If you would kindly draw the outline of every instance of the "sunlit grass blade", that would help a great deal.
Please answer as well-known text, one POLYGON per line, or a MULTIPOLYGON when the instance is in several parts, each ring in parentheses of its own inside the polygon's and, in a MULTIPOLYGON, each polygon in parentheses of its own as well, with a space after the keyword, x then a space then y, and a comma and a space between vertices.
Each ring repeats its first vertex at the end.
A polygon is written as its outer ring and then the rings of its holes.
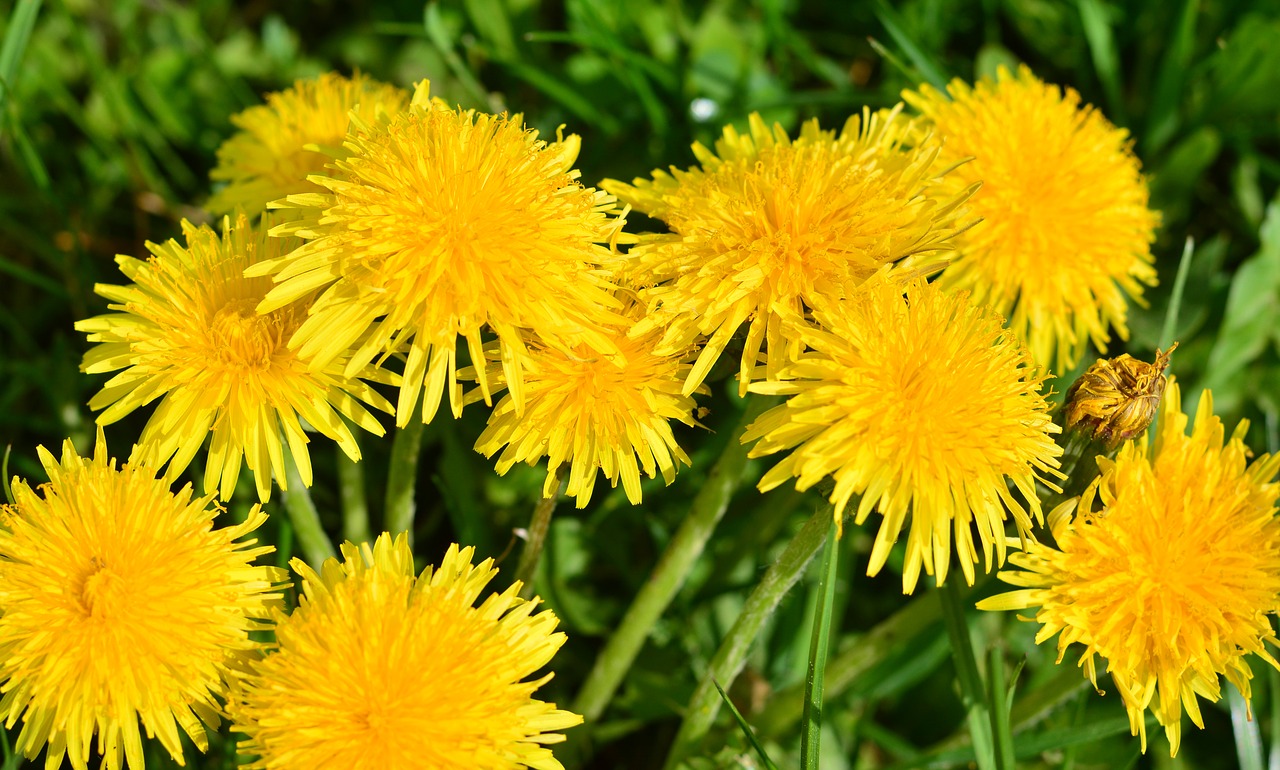
POLYGON ((11 486, 11 478, 9 474, 9 461, 11 453, 12 445, 6 445, 2 462, 0 462, 0 485, 2 485, 5 499, 8 504, 13 505, 14 503, 11 486))
POLYGON ((1016 770, 1014 744, 1010 721, 1016 680, 1024 662, 1021 661, 1007 685, 1005 679, 1003 652, 999 647, 991 647, 988 656, 988 706, 990 714, 996 764, 1000 770, 1016 770))
POLYGON ((761 760, 766 770, 778 770, 777 765, 772 761, 763 747, 759 742, 754 732, 718 682, 713 681, 714 686, 735 719, 740 729, 761 760))
POLYGON ((1107 10, 1100 0, 1079 0, 1079 11, 1096 72, 1102 84, 1108 103, 1108 117, 1118 125, 1126 125, 1119 74, 1119 60, 1116 43, 1110 22, 1107 17, 1107 10))
POLYGON ((838 556, 840 544, 836 534, 836 526, 832 520, 828 534, 821 576, 818 588, 819 597, 818 612, 814 620, 807 671, 801 740, 801 766, 806 770, 818 770, 819 762, 825 675, 834 610, 835 588, 837 578, 838 556))
POLYGON ((429 40, 435 45, 450 71, 467 92, 475 106, 488 107, 490 101, 488 92, 476 77, 469 67, 455 51, 449 28, 442 17, 439 2, 428 2, 424 8, 424 26, 429 40))
POLYGON ((1226 694, 1229 706, 1237 756, 1240 770, 1265 770, 1266 766, 1259 724, 1250 714, 1250 706, 1234 687, 1228 687, 1226 694))
POLYGON ((7 22, 3 43, 0 47, 0 114, 4 113, 20 65, 27 48, 35 22, 42 4, 41 0, 19 0, 7 22))
POLYGON ((1196 26, 1200 4, 1199 0, 1184 0, 1177 27, 1170 42, 1165 47, 1165 52, 1148 111, 1142 151, 1145 156, 1155 156, 1178 130, 1178 110, 1183 98, 1183 87, 1191 64, 1194 51, 1196 26))
POLYGON ((1194 239, 1188 236, 1185 242, 1160 335, 1160 346, 1161 350, 1167 350, 1174 340, 1183 297, 1195 246, 1194 239))

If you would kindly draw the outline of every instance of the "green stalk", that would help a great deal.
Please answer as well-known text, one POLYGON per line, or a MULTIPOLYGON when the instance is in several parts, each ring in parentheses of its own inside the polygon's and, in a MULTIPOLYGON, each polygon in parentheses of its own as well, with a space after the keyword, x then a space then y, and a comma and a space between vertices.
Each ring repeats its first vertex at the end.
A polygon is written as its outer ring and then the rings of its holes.
POLYGON ((801 734, 801 765, 804 770, 818 770, 819 766, 823 695, 831 627, 833 620, 835 590, 839 550, 835 522, 831 520, 827 537, 822 575, 818 587, 819 602, 817 615, 814 620, 805 688, 805 700, 803 712, 804 729, 801 734))
POLYGON ((748 651, 762 628, 781 600, 800 577, 824 541, 833 519, 832 506, 824 505, 804 524, 750 595, 695 690, 665 766, 668 770, 672 770, 695 749, 712 725, 719 710, 720 700, 716 690, 717 682, 727 686, 734 680, 745 664, 748 651))
POLYGON ((337 555, 330 539, 324 530, 308 489, 301 478, 294 459, 286 447, 285 454, 287 484, 288 488, 284 493, 284 504, 288 513, 295 534, 307 563, 317 569, 326 559, 337 555))
POLYGON ((1010 721, 1011 695, 1005 681, 1003 653, 999 647, 991 647, 988 657, 990 726, 992 731, 996 763, 999 770, 1016 770, 1014 748, 1010 721))
POLYGON ((397 429, 392 443, 386 492, 384 520, 386 530, 394 537, 403 532, 407 534, 412 544, 414 519, 416 510, 415 495, 419 460, 425 424, 421 421, 420 404, 405 427, 397 429))
POLYGON ((522 550, 515 572, 515 580, 523 583, 519 593, 521 598, 531 599, 534 594, 533 584, 540 557, 544 547, 553 513, 566 482, 566 467, 562 465, 557 471, 555 490, 551 496, 540 498, 534 510, 528 530, 526 544, 522 550))
POLYGON ((589 723, 599 718, 628 671, 657 621, 684 584, 739 485, 747 459, 748 448, 742 445, 739 439, 746 427, 768 408, 776 404, 776 399, 753 395, 747 399, 744 413, 684 519, 651 574, 599 656, 571 708, 589 723))
POLYGON ((341 448, 336 448, 338 484, 343 514, 343 537, 347 541, 357 544, 371 541, 368 507, 366 497, 363 465, 359 462, 351 460, 341 448))
POLYGON ((945 583, 942 592, 943 619, 951 642, 952 654, 960 687, 962 702, 967 712, 969 729, 979 770, 995 770, 996 765, 990 719, 986 705, 987 701, 985 689, 974 653, 965 616, 965 598, 961 593, 958 581, 954 577, 945 583))

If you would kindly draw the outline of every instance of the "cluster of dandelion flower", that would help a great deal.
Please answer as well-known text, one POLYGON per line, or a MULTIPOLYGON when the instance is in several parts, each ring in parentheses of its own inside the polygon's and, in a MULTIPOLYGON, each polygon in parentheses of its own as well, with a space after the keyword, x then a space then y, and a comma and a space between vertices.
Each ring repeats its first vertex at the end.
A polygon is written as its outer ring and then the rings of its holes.
MULTIPOLYGON (((430 422, 446 393, 455 417, 463 406, 462 388, 457 379, 457 343, 463 339, 473 362, 483 361, 484 330, 497 336, 506 385, 518 411, 524 410, 525 331, 551 342, 568 333, 601 354, 617 355, 616 346, 598 328, 616 325, 619 304, 600 265, 615 259, 609 247, 622 228, 612 196, 581 184, 572 166, 579 146, 576 136, 547 144, 519 118, 452 109, 430 98, 426 81, 419 86, 409 109, 368 123, 356 117, 346 141, 347 157, 331 164, 332 177, 310 177, 329 192, 295 195, 276 203, 298 218, 273 228, 272 235, 297 234, 308 241, 280 258, 255 265, 248 274, 273 277, 276 284, 257 308, 263 314, 320 292, 289 344, 319 369, 348 354, 345 371, 352 376, 380 357, 403 352, 406 360, 396 411, 398 426, 408 424, 421 397, 421 420, 430 422)), ((478 383, 485 402, 490 403, 492 386, 484 366, 478 368, 478 383)))
POLYGON ((1093 107, 1081 107, 1078 93, 1040 82, 1024 65, 1015 76, 1002 67, 994 80, 984 78, 973 87, 955 79, 944 94, 926 85, 901 96, 925 118, 942 143, 940 163, 963 163, 940 181, 940 193, 959 193, 980 182, 968 208, 984 222, 955 238, 956 253, 939 280, 944 289, 971 291, 976 302, 989 305, 1008 318, 1011 329, 1028 344, 1036 363, 1064 373, 1077 363, 1090 342, 1105 353, 1112 325, 1123 340, 1128 338, 1126 295, 1141 303, 1143 285, 1156 283, 1150 248, 1159 216, 1148 207, 1148 192, 1126 132, 1113 126, 1093 107))
POLYGON ((213 495, 193 499, 189 484, 175 495, 148 465, 132 461, 119 467, 109 456, 100 430, 92 459, 79 457, 69 441, 64 444, 60 463, 41 446, 38 455, 51 481, 34 492, 23 480, 13 483, 14 505, 3 507, 0 549, 0 676, 5 694, 2 709, 7 726, 23 721, 16 749, 31 759, 47 744, 45 768, 59 768, 65 755, 76 770, 85 770, 94 740, 104 768, 117 770, 125 759, 132 770, 142 770, 144 758, 140 726, 181 764, 180 730, 203 751, 209 746, 206 729, 219 725, 219 698, 260 646, 249 633, 264 628, 271 608, 279 602, 282 570, 251 563, 275 549, 240 540, 260 527, 267 517, 254 505, 243 523, 215 530, 213 495))
POLYGON ((1183 708, 1196 726, 1204 727, 1197 698, 1218 701, 1222 675, 1249 699, 1249 653, 1280 668, 1266 646, 1278 644, 1269 617, 1280 608, 1280 519, 1277 514, 1279 456, 1263 456, 1250 463, 1243 438, 1248 423, 1242 422, 1225 442, 1222 422, 1213 414, 1211 393, 1203 392, 1190 435, 1176 382, 1169 386, 1152 447, 1144 436, 1123 446, 1114 461, 1100 459, 1101 474, 1080 498, 1069 501, 1053 520, 1056 546, 1029 542, 1024 552, 1009 556, 1014 569, 1000 572, 1000 578, 1018 589, 979 602, 987 610, 1035 610, 1039 643, 1058 636, 1059 660, 1078 643, 1085 675, 1097 686, 1097 659, 1103 659, 1128 713, 1132 731, 1146 748, 1145 710, 1149 708, 1164 729, 1174 756, 1179 749, 1183 708))
POLYGON ((1010 511, 1022 540, 1030 540, 1033 520, 1043 522, 1035 484, 1054 474, 1061 451, 1052 438, 1056 431, 1041 390, 1043 379, 1024 348, 1001 326, 999 318, 961 295, 946 295, 933 285, 915 281, 904 288, 889 281, 875 280, 856 296, 814 313, 819 326, 798 331, 810 350, 780 372, 780 382, 752 384, 755 393, 790 395, 788 402, 763 414, 742 437, 743 442, 759 440, 752 457, 793 450, 761 478, 760 489, 769 490, 794 476, 801 491, 832 475, 836 483, 831 495, 838 523, 853 496, 860 495, 855 520, 860 525, 874 509, 883 515, 867 571, 874 576, 883 566, 910 513, 911 519, 903 578, 904 593, 913 592, 922 568, 941 585, 947 574, 953 544, 966 581, 973 584, 978 551, 971 532, 975 526, 986 570, 1005 559, 1004 523, 1010 511), (1009 493, 1007 481, 1017 489, 1026 506, 1009 493))
POLYGON ((537 602, 518 598, 519 582, 474 604, 496 573, 492 559, 473 565, 474 549, 451 546, 439 566, 416 577, 407 537, 383 534, 372 547, 343 545, 343 560, 328 559, 318 573, 295 558, 291 563, 302 579, 303 598, 291 616, 276 615, 277 646, 241 683, 229 708, 235 730, 248 736, 240 750, 258 758, 247 767, 287 770, 335 766, 366 769, 412 767, 561 769, 546 745, 565 739, 558 731, 581 723, 581 717, 531 697, 552 675, 526 680, 549 662, 565 639, 551 611, 534 612, 537 602))
POLYGON ((398 377, 375 366, 350 367, 345 354, 322 365, 304 359, 288 342, 307 317, 308 302, 302 301, 261 314, 256 308, 272 286, 270 279, 245 277, 246 269, 276 258, 295 244, 292 239, 270 238, 243 215, 223 219, 221 231, 182 223, 185 243, 147 244, 153 256, 148 262, 121 255, 116 261, 132 285, 97 285, 96 292, 110 300, 113 313, 77 322, 76 327, 97 344, 86 353, 81 369, 90 373, 118 372, 89 403, 92 409, 104 409, 97 422, 107 425, 159 398, 160 403, 146 424, 139 443, 144 458, 157 465, 167 462, 170 480, 186 468, 209 435, 203 490, 231 498, 244 460, 253 474, 260 499, 269 499, 273 475, 282 488, 287 487, 286 446, 306 486, 313 482, 306 435, 299 418, 336 443, 354 460, 360 459, 359 446, 343 418, 379 436, 385 430, 363 405, 390 412, 391 404, 364 381, 394 384, 398 377))
POLYGON ((739 368, 740 393, 745 395, 764 349, 765 379, 773 381, 801 348, 788 332, 817 303, 844 298, 881 267, 946 249, 961 225, 958 208, 973 190, 967 189, 940 195, 933 189, 946 170, 933 143, 903 144, 919 131, 896 110, 852 116, 839 133, 821 130, 816 120, 807 122, 793 141, 778 124, 769 128, 758 115, 751 115, 749 135, 727 126, 712 151, 698 143, 692 148, 701 166, 686 170, 654 171, 652 179, 637 179, 630 185, 608 179, 601 185, 637 210, 665 221, 674 234, 649 236, 631 251, 631 274, 650 313, 633 332, 663 331, 659 354, 687 350, 705 335, 706 341, 686 381, 683 393, 690 394, 703 382, 733 336, 745 324, 748 330, 739 368))

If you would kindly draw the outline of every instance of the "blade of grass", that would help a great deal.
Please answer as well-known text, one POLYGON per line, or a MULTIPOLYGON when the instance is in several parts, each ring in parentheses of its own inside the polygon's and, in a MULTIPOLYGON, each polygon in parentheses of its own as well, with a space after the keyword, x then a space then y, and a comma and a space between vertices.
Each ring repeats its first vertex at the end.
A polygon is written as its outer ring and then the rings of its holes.
POLYGON ((5 498, 9 505, 14 505, 14 500, 11 487, 11 479, 9 473, 9 463, 12 447, 12 445, 6 445, 2 463, 0 463, 0 484, 2 484, 5 498))
POLYGON ((765 623, 794 584, 798 581, 824 541, 834 515, 831 505, 824 505, 817 510, 792 539, 749 596, 737 619, 722 642, 692 696, 665 765, 668 770, 673 770, 692 753, 711 727, 718 712, 718 702, 713 683, 717 681, 732 682, 742 670, 749 650, 765 623))
POLYGON ((4 113, 20 64, 25 53, 43 0, 18 0, 17 4, 8 20, 3 42, 0 46, 0 114, 4 113))
MULTIPOLYGON (((1010 714, 1012 706, 1013 687, 1005 682, 1003 651, 998 646, 992 646, 988 653, 988 685, 990 720, 996 765, 1001 770, 1016 770, 1014 755, 1014 745, 1010 723, 1010 714)), ((1013 678, 1016 682, 1016 673, 1013 678)))
POLYGON ((911 37, 905 30, 901 18, 886 0, 875 0, 875 13, 889 35, 912 63, 926 81, 940 90, 944 90, 948 79, 944 71, 911 37))
POLYGON ((1175 133, 1178 126, 1178 108, 1184 95, 1183 87, 1194 51, 1196 24, 1200 0, 1185 0, 1172 40, 1167 44, 1148 112, 1147 122, 1141 156, 1154 157, 1175 133))
POLYGON ((454 49, 453 41, 441 14, 439 1, 426 3, 424 10, 424 26, 428 38, 436 47, 454 76, 467 92, 475 105, 488 107, 490 103, 489 94, 471 70, 454 49))
POLYGON ((1108 117, 1117 125, 1126 125, 1119 74, 1119 64, 1116 44, 1111 26, 1107 18, 1107 10, 1100 0, 1079 0, 1078 7, 1086 38, 1091 54, 1095 70, 1101 82, 1108 105, 1108 117))
POLYGON ((965 614, 965 598, 961 593, 959 582, 954 578, 946 582, 941 592, 944 622, 951 642, 953 658, 962 702, 967 712, 967 718, 977 764, 980 770, 994 770, 996 763, 985 689, 974 653, 965 614))
POLYGON ((718 682, 713 682, 717 691, 737 722, 740 729, 760 758, 767 770, 778 770, 777 765, 772 761, 763 747, 759 742, 754 732, 718 682))
POLYGON ((1167 350, 1172 343, 1175 334, 1182 301, 1195 247, 1194 239, 1188 236, 1185 242, 1172 290, 1168 307, 1163 323, 1160 338, 1160 346, 1162 350, 1167 350))
POLYGON ((1273 667, 1267 666, 1266 682, 1270 696, 1268 702, 1269 722, 1272 745, 1268 757, 1268 770, 1280 770, 1280 672, 1273 667))
POLYGON ((1251 717, 1249 704, 1233 686, 1226 689, 1236 749, 1240 770, 1265 770, 1263 746, 1258 722, 1251 717))
POLYGON ((542 92, 577 117, 608 135, 616 134, 620 128, 618 121, 613 117, 597 109, 591 101, 582 95, 573 87, 548 72, 515 60, 496 60, 511 74, 542 92))
POLYGON ((836 534, 836 525, 832 520, 828 532, 821 578, 818 587, 819 598, 818 613, 814 620, 806 680, 801 741, 801 766, 806 770, 818 770, 820 747, 824 682, 832 622, 837 575, 839 544, 836 534))

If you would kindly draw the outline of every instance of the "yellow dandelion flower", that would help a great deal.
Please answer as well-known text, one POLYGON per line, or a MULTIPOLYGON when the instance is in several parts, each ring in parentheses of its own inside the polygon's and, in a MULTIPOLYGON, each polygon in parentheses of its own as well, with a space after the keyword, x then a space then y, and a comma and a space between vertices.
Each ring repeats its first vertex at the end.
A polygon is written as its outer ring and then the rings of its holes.
POLYGON ((983 187, 971 198, 971 212, 985 221, 956 239, 957 254, 939 280, 946 290, 969 290, 976 301, 995 307, 1028 345, 1036 362, 1064 373, 1078 362, 1090 340, 1105 353, 1112 325, 1123 340, 1128 338, 1126 295, 1141 303, 1144 285, 1157 282, 1150 248, 1159 216, 1148 208, 1148 192, 1126 131, 1111 125, 1095 108, 1080 105, 1079 93, 1040 82, 1024 65, 1015 77, 1001 67, 995 81, 981 80, 972 88, 959 80, 952 81, 946 95, 928 86, 902 96, 928 119, 943 142, 942 157, 947 163, 973 158, 943 179, 943 188, 958 191, 979 180, 983 187))
POLYGON ((277 603, 276 582, 288 576, 277 568, 251 565, 255 559, 275 549, 237 541, 260 526, 266 518, 256 505, 240 525, 214 530, 212 496, 193 499, 190 484, 174 495, 149 467, 132 463, 116 467, 99 429, 93 459, 79 457, 69 441, 64 444, 60 463, 42 446, 38 455, 51 481, 33 491, 25 481, 13 480, 14 505, 2 507, 0 534, 0 685, 5 694, 0 706, 7 727, 23 722, 16 749, 33 759, 47 743, 45 768, 53 770, 67 757, 74 768, 84 770, 94 749, 107 769, 144 767, 141 727, 182 765, 181 729, 201 751, 209 749, 205 726, 217 728, 220 698, 238 665, 259 649, 249 632, 266 628, 269 606, 277 603))
MULTIPOLYGON (((465 338, 472 361, 483 361, 482 329, 488 328, 499 338, 504 373, 517 409, 524 409, 520 364, 525 354, 522 329, 547 338, 582 327, 593 329, 616 322, 611 287, 599 266, 614 259, 606 245, 617 237, 622 221, 614 216, 614 198, 581 184, 573 167, 579 144, 576 136, 549 145, 524 126, 521 118, 450 109, 430 99, 426 81, 419 85, 411 110, 374 124, 358 124, 346 143, 350 156, 335 163, 335 178, 313 178, 332 193, 292 196, 287 203, 302 219, 277 227, 272 234, 294 233, 311 240, 284 257, 250 271, 256 275, 274 274, 278 284, 258 308, 264 313, 318 289, 324 289, 290 343, 319 368, 355 348, 346 370, 352 374, 382 354, 408 347, 397 409, 397 424, 407 424, 425 387, 421 419, 431 421, 447 389, 455 417, 464 403, 456 372, 457 338, 465 338)), ((584 342, 601 353, 618 353, 604 334, 585 333, 584 342)), ((487 404, 492 388, 482 366, 478 384, 487 404)))
POLYGON ((210 172, 211 179, 228 183, 205 203, 208 210, 218 214, 230 213, 238 207, 254 216, 264 212, 268 203, 294 193, 323 192, 323 188, 307 179, 311 174, 325 174, 325 165, 346 154, 343 147, 352 111, 362 120, 371 121, 383 114, 395 114, 408 108, 409 94, 403 89, 378 82, 358 72, 350 79, 332 72, 313 79, 297 81, 292 88, 266 95, 266 104, 251 107, 231 117, 231 122, 240 130, 218 147, 218 165, 210 172))
POLYGON ((688 354, 660 355, 654 352, 662 330, 653 330, 643 336, 629 337, 625 326, 611 332, 621 356, 604 356, 584 344, 551 346, 535 340, 525 356, 524 382, 526 407, 519 415, 509 394, 497 404, 474 448, 489 458, 502 449, 497 464, 498 474, 505 474, 517 461, 533 465, 546 456, 548 472, 543 496, 555 495, 561 466, 569 464, 566 490, 581 509, 590 501, 597 474, 602 472, 615 488, 620 479, 631 504, 641 503, 641 472, 653 479, 660 473, 668 485, 673 482, 678 464, 690 465, 690 459, 675 441, 670 420, 696 425, 694 400, 681 391, 690 367, 688 354))
POLYGON ((1061 516, 1054 530, 1057 548, 1031 542, 1026 552, 1012 555, 1009 562, 1020 569, 999 573, 1002 580, 1020 589, 978 603, 985 610, 1036 609, 1037 643, 1058 635, 1059 662, 1073 643, 1084 646, 1080 664, 1096 688, 1097 658, 1103 658, 1127 710, 1132 732, 1146 745, 1144 711, 1149 708, 1165 730, 1174 756, 1179 748, 1183 708, 1197 727, 1203 727, 1197 696, 1219 701, 1221 674, 1249 700, 1251 671, 1245 656, 1251 653, 1280 668, 1263 643, 1277 644, 1269 616, 1280 608, 1280 520, 1277 515, 1279 456, 1264 456, 1251 463, 1243 438, 1248 425, 1243 421, 1225 443, 1222 422, 1213 414, 1211 393, 1203 393, 1190 436, 1176 383, 1170 383, 1152 449, 1144 437, 1123 446, 1114 461, 1100 460, 1102 474, 1079 499, 1075 516, 1061 516))
POLYGON ((286 442, 307 487, 313 479, 302 419, 339 445, 354 460, 360 459, 359 447, 342 417, 380 436, 385 430, 360 402, 390 412, 390 403, 357 377, 394 384, 394 376, 369 366, 345 376, 343 359, 317 369, 286 345, 307 314, 305 301, 261 315, 254 310, 272 285, 269 278, 244 278, 246 267, 277 257, 291 245, 285 240, 269 238, 243 215, 224 219, 221 233, 183 221, 185 243, 146 244, 154 257, 146 262, 123 255, 116 259, 130 286, 97 285, 95 289, 117 312, 77 322, 76 327, 98 344, 87 352, 80 368, 94 374, 120 370, 89 403, 92 409, 104 409, 97 422, 106 425, 157 399, 161 400, 139 439, 144 459, 157 465, 167 462, 170 479, 185 469, 210 435, 203 491, 219 490, 227 500, 235 488, 243 459, 253 473, 261 500, 269 499, 272 474, 284 489, 286 442))
POLYGON ((648 303, 652 318, 636 327, 638 335, 664 327, 663 353, 688 349, 699 335, 709 336, 683 389, 688 396, 703 382, 739 327, 748 327, 739 373, 741 394, 755 378, 760 351, 765 348, 765 378, 774 381, 797 348, 783 328, 801 321, 820 301, 842 299, 881 267, 914 255, 944 250, 957 228, 957 208, 969 192, 953 192, 941 199, 931 189, 944 170, 936 161, 937 149, 931 145, 903 146, 904 139, 919 132, 896 111, 850 117, 840 133, 821 130, 816 120, 807 122, 794 142, 778 124, 771 127, 753 113, 748 135, 727 126, 713 152, 699 143, 692 146, 700 167, 654 171, 652 180, 638 178, 630 185, 608 179, 601 185, 635 209, 667 222, 674 235, 653 237, 631 252, 644 268, 642 298, 648 303))
POLYGON ((496 573, 492 558, 473 566, 474 549, 450 546, 438 570, 429 567, 416 579, 407 537, 382 534, 373 547, 342 546, 344 561, 327 560, 318 574, 295 558, 291 565, 302 576, 304 597, 292 616, 277 618, 277 650, 252 667, 229 707, 235 730, 248 736, 239 749, 258 758, 246 767, 273 770, 420 768, 458 768, 562 770, 546 745, 565 739, 558 731, 580 723, 581 717, 531 697, 552 675, 525 681, 550 661, 566 637, 553 631, 558 621, 551 611, 534 612, 537 602, 519 599, 520 582, 474 606, 477 599, 496 573))
POLYGON ((855 522, 862 524, 874 508, 884 516, 870 557, 869 576, 878 573, 911 513, 903 580, 905 594, 914 591, 921 567, 942 584, 950 562, 952 528, 957 556, 966 580, 972 585, 977 554, 971 529, 976 526, 986 569, 990 570, 994 545, 999 563, 1004 564, 1006 510, 1011 511, 1021 538, 1031 539, 1032 519, 1043 522, 1035 485, 1041 474, 1055 474, 1061 450, 1051 436, 1060 430, 1051 420, 1041 388, 1043 380, 1025 349, 1002 326, 1000 317, 960 296, 944 294, 933 285, 915 282, 904 291, 888 281, 875 280, 856 297, 814 314, 821 327, 798 332, 812 350, 782 371, 783 382, 752 384, 752 392, 790 395, 789 401, 763 414, 744 434, 742 441, 760 440, 751 457, 795 449, 760 480, 761 490, 772 489, 794 475, 801 491, 830 475, 836 482, 831 497, 839 523, 852 496, 861 495, 855 522), (1019 491, 1026 508, 1010 493, 1006 480, 1019 491))

